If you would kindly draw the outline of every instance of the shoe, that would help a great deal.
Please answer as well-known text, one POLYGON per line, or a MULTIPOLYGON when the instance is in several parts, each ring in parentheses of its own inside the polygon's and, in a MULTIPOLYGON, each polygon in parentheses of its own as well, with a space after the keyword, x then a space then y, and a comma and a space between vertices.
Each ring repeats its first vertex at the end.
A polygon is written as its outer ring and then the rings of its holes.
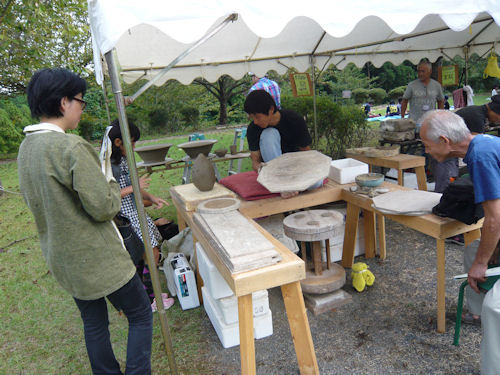
POLYGON ((472 316, 474 315, 469 312, 465 312, 467 313, 462 314, 462 323, 464 324, 468 324, 476 326, 481 326, 481 317, 475 318, 472 316))
MULTIPOLYGON (((174 299, 172 298, 168 298, 168 294, 166 293, 162 293, 162 299, 164 307, 165 310, 171 307, 174 303, 174 299)), ((157 308, 156 299, 154 299, 151 305, 152 312, 156 312, 157 310, 157 308)))
POLYGON ((464 239, 463 235, 458 235, 456 236, 450 237, 445 240, 446 243, 452 243, 457 245, 464 246, 464 239))

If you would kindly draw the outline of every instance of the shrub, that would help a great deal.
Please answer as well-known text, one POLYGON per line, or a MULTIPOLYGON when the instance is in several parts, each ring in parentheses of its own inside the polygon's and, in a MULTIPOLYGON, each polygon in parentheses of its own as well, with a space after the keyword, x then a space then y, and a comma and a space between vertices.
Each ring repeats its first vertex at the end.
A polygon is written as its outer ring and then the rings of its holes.
POLYGON ((375 104, 380 104, 384 103, 387 96, 387 94, 385 90, 381 88, 374 88, 369 90, 369 97, 373 100, 375 104))
MULTIPOLYGON (((368 127, 363 110, 354 105, 341 105, 334 102, 330 97, 320 96, 316 98, 317 116, 318 145, 312 146, 335 159, 344 157, 346 147, 347 148, 362 146, 367 139, 368 131, 368 127)), ((313 101, 311 97, 301 98, 296 98, 285 95, 282 99, 282 104, 284 108, 293 110, 304 116, 314 141, 314 128, 313 101)))
POLYGON ((359 88, 352 90, 352 98, 354 99, 355 103, 360 104, 365 102, 368 101, 369 97, 369 90, 367 89, 362 88, 359 88))
POLYGON ((17 152, 20 144, 23 138, 22 131, 16 128, 16 127, 9 117, 8 113, 4 110, 0 108, 0 154, 5 154, 17 152))
POLYGON ((406 89, 406 86, 401 86, 393 89, 388 92, 388 96, 393 100, 396 100, 402 97, 406 89))
POLYGON ((185 106, 180 109, 180 113, 182 116, 182 120, 186 126, 192 126, 197 129, 199 122, 200 116, 200 112, 197 107, 193 106, 185 106))

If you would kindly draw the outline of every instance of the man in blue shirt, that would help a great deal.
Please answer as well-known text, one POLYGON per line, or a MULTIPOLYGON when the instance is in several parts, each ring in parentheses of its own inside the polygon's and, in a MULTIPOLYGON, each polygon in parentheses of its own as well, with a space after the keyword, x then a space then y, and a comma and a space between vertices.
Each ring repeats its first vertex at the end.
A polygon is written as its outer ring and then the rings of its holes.
MULTIPOLYGON (((461 117, 449 111, 436 110, 430 112, 424 116, 420 136, 426 150, 439 162, 452 157, 462 157, 467 165, 474 186, 475 202, 482 204, 485 216, 479 245, 475 259, 468 273, 468 282, 472 289, 478 293, 480 292, 477 283, 485 281, 485 273, 491 260, 495 262, 499 251, 500 229, 500 138, 489 135, 472 135, 461 117)), ((492 289, 485 296, 481 313, 483 337, 481 345, 481 375, 497 374, 500 366, 500 282, 496 282, 492 289)), ((500 120, 498 113, 495 122, 500 120)))

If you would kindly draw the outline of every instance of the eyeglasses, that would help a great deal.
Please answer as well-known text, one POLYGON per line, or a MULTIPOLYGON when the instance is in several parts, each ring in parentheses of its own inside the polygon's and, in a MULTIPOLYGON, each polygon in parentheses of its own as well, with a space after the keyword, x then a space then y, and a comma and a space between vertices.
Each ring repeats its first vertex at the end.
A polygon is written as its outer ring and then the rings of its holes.
POLYGON ((80 102, 82 110, 84 110, 86 108, 87 102, 85 100, 74 97, 73 98, 73 99, 79 102, 80 102))

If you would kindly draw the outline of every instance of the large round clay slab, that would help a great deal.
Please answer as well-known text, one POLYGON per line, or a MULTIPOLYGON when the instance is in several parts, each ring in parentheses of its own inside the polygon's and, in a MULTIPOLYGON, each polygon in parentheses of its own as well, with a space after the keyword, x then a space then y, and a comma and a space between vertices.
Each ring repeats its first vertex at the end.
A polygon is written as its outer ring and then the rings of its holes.
POLYGON ((240 202, 238 199, 227 197, 223 198, 216 198, 207 200, 200 203, 197 207, 197 211, 200 213, 222 213, 237 210, 240 206, 240 202))

